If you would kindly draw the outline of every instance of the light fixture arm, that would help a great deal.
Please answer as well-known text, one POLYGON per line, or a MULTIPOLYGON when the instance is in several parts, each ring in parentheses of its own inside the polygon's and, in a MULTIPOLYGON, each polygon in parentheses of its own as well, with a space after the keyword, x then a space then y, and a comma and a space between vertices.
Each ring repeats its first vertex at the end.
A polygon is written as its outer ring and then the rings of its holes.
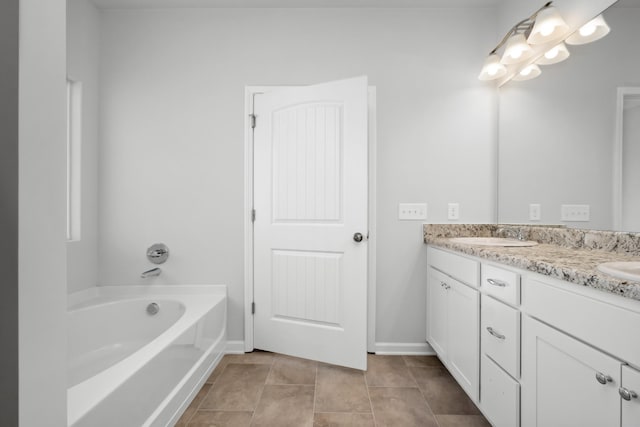
POLYGON ((508 39, 519 32, 525 33, 531 30, 534 24, 538 14, 543 10, 551 6, 554 1, 549 1, 540 8, 534 12, 531 16, 522 20, 512 27, 494 49, 490 53, 490 55, 495 54, 497 50, 504 46, 508 39))

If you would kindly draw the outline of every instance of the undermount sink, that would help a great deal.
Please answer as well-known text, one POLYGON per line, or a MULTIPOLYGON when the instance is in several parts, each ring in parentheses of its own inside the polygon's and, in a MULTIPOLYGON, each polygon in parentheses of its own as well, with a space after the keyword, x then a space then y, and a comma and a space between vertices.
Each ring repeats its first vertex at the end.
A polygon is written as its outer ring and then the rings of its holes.
POLYGON ((620 279, 633 281, 640 282, 640 262, 627 261, 629 262, 609 262, 598 265, 597 269, 601 272, 620 279))
POLYGON ((449 241, 456 243, 476 245, 486 246, 505 247, 528 247, 537 245, 538 243, 534 241, 528 241, 513 239, 494 237, 459 237, 455 238, 450 238, 449 241))

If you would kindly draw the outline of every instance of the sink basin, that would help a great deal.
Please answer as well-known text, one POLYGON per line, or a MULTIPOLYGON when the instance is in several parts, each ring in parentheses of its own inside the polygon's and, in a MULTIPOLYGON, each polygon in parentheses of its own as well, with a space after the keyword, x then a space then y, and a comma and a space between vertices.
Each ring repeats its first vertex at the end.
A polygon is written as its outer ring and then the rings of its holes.
POLYGON ((633 281, 640 282, 640 262, 633 262, 609 262, 598 265, 598 270, 604 273, 620 279, 633 281))
POLYGON ((526 241, 514 239, 501 238, 497 237, 458 237, 456 238, 450 238, 449 240, 456 243, 476 245, 486 246, 505 247, 528 247, 537 245, 538 243, 534 241, 526 241))

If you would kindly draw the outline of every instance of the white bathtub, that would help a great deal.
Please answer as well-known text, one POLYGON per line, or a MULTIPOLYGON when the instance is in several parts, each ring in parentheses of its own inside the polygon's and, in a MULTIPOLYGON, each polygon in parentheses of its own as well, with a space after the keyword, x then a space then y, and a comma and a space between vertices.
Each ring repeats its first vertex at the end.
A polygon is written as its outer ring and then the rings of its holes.
POLYGON ((226 285, 181 285, 177 286, 102 286, 69 295, 68 324, 68 386, 67 391, 68 425, 76 427, 125 426, 168 426, 174 424, 222 357, 226 343, 226 285), (156 303, 160 311, 152 315, 147 312, 147 305, 156 303))

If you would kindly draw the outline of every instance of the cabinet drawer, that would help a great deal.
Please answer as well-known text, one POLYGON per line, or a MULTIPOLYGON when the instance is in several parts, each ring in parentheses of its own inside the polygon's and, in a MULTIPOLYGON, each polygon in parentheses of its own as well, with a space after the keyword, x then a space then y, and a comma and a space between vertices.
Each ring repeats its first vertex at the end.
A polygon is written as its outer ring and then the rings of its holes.
POLYGON ((637 427, 640 422, 640 372, 628 366, 622 366, 622 386, 630 395, 625 396, 631 399, 627 401, 626 399, 622 397, 625 393, 621 393, 622 411, 622 427, 637 427), (634 395, 638 397, 633 397, 634 395))
POLYGON ((520 312, 517 310, 488 296, 483 295, 481 301, 481 342, 482 352, 490 357, 514 378, 519 378, 520 372, 520 312))
POLYGON ((491 360, 484 354, 481 360, 481 406, 490 423, 495 427, 519 427, 520 389, 520 385, 504 372, 491 360))
POLYGON ((481 271, 481 285, 484 289, 486 293, 509 304, 516 306, 520 304, 520 275, 512 271, 486 264, 483 264, 481 271))
POLYGON ((428 247, 427 256, 427 260, 429 265, 442 272, 469 285, 479 287, 479 280, 480 262, 438 249, 432 247, 428 247))

